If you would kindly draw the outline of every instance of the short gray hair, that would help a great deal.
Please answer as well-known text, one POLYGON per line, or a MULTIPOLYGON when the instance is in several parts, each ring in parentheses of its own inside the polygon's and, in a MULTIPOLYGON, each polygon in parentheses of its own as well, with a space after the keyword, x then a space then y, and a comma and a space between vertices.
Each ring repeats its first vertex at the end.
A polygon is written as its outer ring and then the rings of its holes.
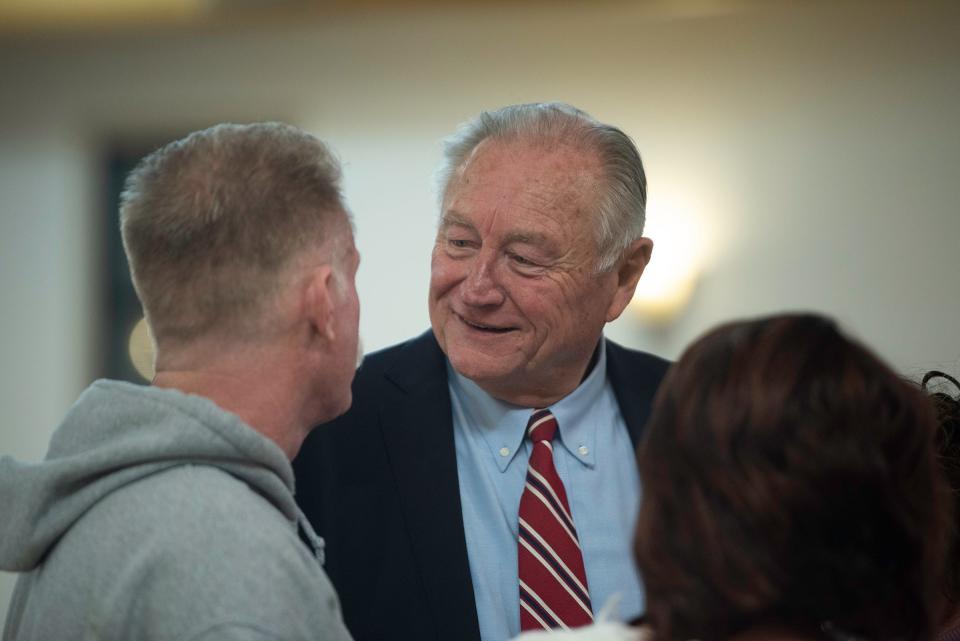
POLYGON ((461 126, 457 132, 444 141, 444 161, 438 172, 438 191, 441 207, 459 169, 478 145, 487 138, 510 140, 521 139, 593 150, 600 160, 604 183, 597 192, 596 216, 597 271, 602 272, 613 267, 632 243, 642 237, 645 220, 646 192, 646 177, 640 156, 632 140, 620 129, 597 121, 587 113, 568 104, 554 102, 513 105, 486 112, 461 126))
POLYGON ((337 218, 350 220, 340 194, 340 164, 324 144, 310 134, 283 123, 260 123, 245 125, 223 124, 195 132, 146 156, 128 176, 120 201, 121 231, 133 282, 156 340, 196 338, 213 329, 243 330, 259 323, 278 289, 283 271, 308 248, 322 245, 337 218))

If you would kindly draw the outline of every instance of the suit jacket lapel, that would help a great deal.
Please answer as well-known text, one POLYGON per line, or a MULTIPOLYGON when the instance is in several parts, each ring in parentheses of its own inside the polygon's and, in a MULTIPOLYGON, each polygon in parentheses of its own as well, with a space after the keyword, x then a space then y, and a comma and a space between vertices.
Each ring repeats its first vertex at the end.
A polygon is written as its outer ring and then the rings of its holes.
POLYGON ((658 370, 631 367, 624 349, 607 339, 606 344, 608 377, 627 427, 634 449, 638 446, 643 429, 649 417, 652 406, 651 400, 656 391, 663 373, 658 370))
POLYGON ((479 627, 463 527, 452 419, 445 358, 430 331, 412 342, 384 374, 398 389, 396 403, 384 404, 381 424, 397 484, 407 531, 424 590, 437 627, 438 639, 479 640, 479 627))

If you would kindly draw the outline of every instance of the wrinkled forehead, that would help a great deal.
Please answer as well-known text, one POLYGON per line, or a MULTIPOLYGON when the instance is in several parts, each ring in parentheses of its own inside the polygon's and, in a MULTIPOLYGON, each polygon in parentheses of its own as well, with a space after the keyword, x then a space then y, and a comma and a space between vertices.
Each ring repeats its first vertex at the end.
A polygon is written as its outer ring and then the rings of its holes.
POLYGON ((492 181, 499 181, 509 185, 524 186, 530 190, 557 192, 588 188, 601 179, 601 162, 595 150, 556 140, 546 140, 522 138, 512 139, 498 139, 488 138, 477 145, 455 171, 451 181, 450 189, 460 189, 465 185, 478 183, 488 185, 492 181), (503 180, 510 176, 516 177, 516 181, 503 180))
POLYGON ((475 216, 494 212, 503 217, 536 220, 539 216, 562 226, 591 225, 601 181, 600 163, 596 153, 564 144, 548 144, 535 141, 487 139, 478 145, 454 174, 444 199, 440 226, 475 216))

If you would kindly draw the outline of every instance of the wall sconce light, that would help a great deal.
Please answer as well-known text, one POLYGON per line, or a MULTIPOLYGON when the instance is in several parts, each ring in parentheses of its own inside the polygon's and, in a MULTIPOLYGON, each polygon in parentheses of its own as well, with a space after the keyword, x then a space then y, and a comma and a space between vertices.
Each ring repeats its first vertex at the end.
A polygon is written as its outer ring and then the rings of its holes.
POLYGON ((686 211, 667 202, 659 201, 651 204, 647 211, 653 210, 645 234, 655 241, 651 260, 640 280, 630 306, 631 311, 645 324, 658 327, 669 326, 687 306, 696 288, 702 270, 701 229, 686 211))

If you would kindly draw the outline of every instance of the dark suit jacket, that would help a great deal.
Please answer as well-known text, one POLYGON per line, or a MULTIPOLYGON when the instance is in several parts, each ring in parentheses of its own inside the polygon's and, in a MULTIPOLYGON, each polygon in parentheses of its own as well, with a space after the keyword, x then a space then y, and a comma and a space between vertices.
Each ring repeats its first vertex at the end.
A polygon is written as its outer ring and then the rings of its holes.
MULTIPOLYGON (((340 596, 345 622, 357 641, 412 639, 443 641, 479 641, 479 630, 463 528, 445 357, 430 331, 418 337, 367 357, 353 382, 353 407, 345 415, 312 431, 295 462, 297 501, 326 544, 326 570, 340 596)), ((607 373, 634 445, 650 412, 652 398, 669 364, 660 358, 624 348, 607 341, 607 373)))

